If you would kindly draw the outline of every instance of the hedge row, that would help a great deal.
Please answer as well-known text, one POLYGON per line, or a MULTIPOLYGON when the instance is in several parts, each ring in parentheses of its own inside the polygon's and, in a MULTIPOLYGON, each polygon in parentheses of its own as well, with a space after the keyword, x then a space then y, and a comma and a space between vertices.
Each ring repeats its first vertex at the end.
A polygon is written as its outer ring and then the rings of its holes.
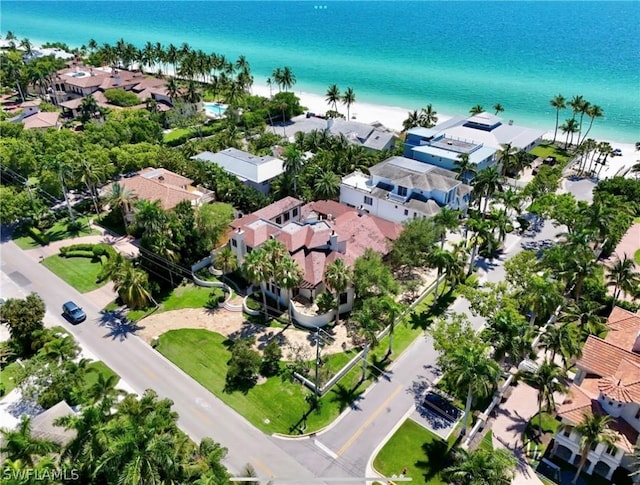
POLYGON ((220 125, 212 125, 208 126, 202 126, 199 131, 195 128, 181 136, 170 140, 165 143, 167 146, 174 147, 181 145, 185 143, 189 140, 193 138, 197 138, 201 135, 203 137, 212 135, 220 131, 221 127, 220 125))
POLYGON ((48 236, 37 228, 35 227, 29 227, 27 230, 30 236, 37 242, 42 245, 48 245, 50 241, 49 240, 48 236))
POLYGON ((103 259, 100 257, 105 256, 108 258, 114 257, 117 253, 114 248, 106 244, 101 244, 81 243, 60 248, 60 255, 63 257, 92 257, 98 259, 103 259))
POLYGON ((83 258, 89 258, 94 259, 95 257, 93 251, 81 250, 72 250, 70 251, 66 251, 63 255, 61 252, 60 256, 62 257, 69 258, 76 258, 74 257, 83 258))

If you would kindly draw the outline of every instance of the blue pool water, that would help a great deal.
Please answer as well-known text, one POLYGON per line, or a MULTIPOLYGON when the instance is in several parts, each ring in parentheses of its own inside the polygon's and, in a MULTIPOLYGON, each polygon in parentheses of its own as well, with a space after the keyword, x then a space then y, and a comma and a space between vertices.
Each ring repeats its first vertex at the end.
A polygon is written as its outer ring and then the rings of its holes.
POLYGON ((203 106, 207 114, 215 116, 221 116, 225 113, 227 106, 219 103, 205 102, 203 106))

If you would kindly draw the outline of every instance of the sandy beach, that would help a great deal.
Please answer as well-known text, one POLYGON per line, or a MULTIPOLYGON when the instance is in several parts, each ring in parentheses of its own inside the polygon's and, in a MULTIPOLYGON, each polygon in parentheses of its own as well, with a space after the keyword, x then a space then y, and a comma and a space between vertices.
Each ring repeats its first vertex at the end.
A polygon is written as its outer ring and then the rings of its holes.
MULTIPOLYGON (((401 107, 379 105, 357 102, 357 96, 356 101, 350 108, 351 119, 361 122, 370 123, 378 122, 387 127, 398 132, 402 130, 403 121, 407 118, 409 112, 422 107, 405 108, 401 107)), ((626 171, 635 164, 640 162, 640 152, 635 150, 635 145, 631 143, 622 143, 611 140, 600 140, 596 141, 608 141, 614 149, 619 148, 622 152, 622 156, 609 157, 607 165, 600 174, 600 179, 609 178, 626 171)), ((323 113, 330 109, 329 105, 322 95, 295 90, 295 85, 293 91, 300 99, 301 105, 305 106, 310 111, 316 113, 323 113)), ((263 81, 256 81, 252 88, 252 94, 268 97, 278 92, 277 88, 270 87, 263 81)), ((440 113, 435 105, 439 123, 451 118, 453 114, 440 113)), ((549 126, 549 130, 543 135, 544 139, 553 140, 553 126, 549 126)), ((339 105, 338 110, 346 116, 346 105, 339 105)), ((564 140, 563 134, 559 130, 557 139, 564 140)))

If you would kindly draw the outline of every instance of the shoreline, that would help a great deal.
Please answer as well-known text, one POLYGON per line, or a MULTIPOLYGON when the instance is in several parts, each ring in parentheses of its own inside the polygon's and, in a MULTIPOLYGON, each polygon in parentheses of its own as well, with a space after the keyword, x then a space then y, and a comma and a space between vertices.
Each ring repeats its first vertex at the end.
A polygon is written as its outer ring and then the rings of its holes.
MULTIPOLYGON (((379 122, 386 127, 400 133, 402 129, 402 124, 412 110, 394 106, 379 105, 370 103, 358 103, 356 94, 356 102, 351 105, 350 113, 352 120, 369 124, 379 122)), ((640 152, 636 151, 634 143, 619 142, 609 139, 595 139, 599 142, 604 141, 609 142, 613 149, 619 148, 622 152, 622 156, 610 157, 606 160, 610 163, 602 171, 600 175, 602 179, 613 176, 618 172, 629 168, 640 161, 640 152)), ((323 113, 330 109, 329 105, 321 95, 292 89, 293 93, 299 97, 301 105, 307 107, 308 111, 319 113, 323 113)), ((271 94, 277 94, 277 88, 269 88, 265 79, 255 80, 251 90, 252 94, 269 98, 271 94)), ((452 115, 437 112, 438 124, 453 117, 452 115)), ((553 127, 544 133, 543 140, 553 140, 553 127)), ((338 105, 338 112, 346 115, 346 105, 338 105)), ((557 140, 563 140, 563 136, 559 129, 557 140)))

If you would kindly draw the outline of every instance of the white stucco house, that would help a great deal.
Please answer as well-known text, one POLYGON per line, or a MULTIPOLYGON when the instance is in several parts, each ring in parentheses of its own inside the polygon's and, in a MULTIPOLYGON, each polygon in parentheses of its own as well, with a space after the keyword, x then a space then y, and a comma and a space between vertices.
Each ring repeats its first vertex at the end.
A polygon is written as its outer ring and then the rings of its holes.
POLYGON ((216 153, 205 151, 191 157, 194 160, 201 160, 210 163, 215 163, 229 173, 234 175, 245 184, 254 188, 266 195, 271 190, 271 182, 274 178, 283 173, 283 169, 284 161, 273 156, 259 156, 234 148, 228 148, 216 153))
POLYGON ((466 212, 470 199, 471 187, 456 179, 456 173, 433 165, 399 156, 395 156, 369 168, 370 176, 358 171, 344 177, 340 186, 340 202, 353 207, 357 207, 371 214, 389 221, 400 223, 406 220, 418 217, 431 217, 440 212, 440 208, 444 206, 466 212))
POLYGON ((556 434, 553 449, 555 455, 572 464, 577 464, 580 459, 580 436, 574 428, 585 416, 591 414, 609 414, 613 419, 610 428, 614 432, 616 440, 614 445, 599 444, 592 447, 588 454, 588 460, 584 469, 587 474, 598 474, 610 480, 618 467, 632 472, 632 459, 630 455, 638 441, 640 429, 640 314, 629 312, 616 306, 609 317, 607 324, 609 330, 605 339, 590 335, 584 345, 581 358, 576 363, 578 370, 567 397, 558 410, 558 417, 563 423, 556 434))
POLYGON ((515 148, 529 151, 542 141, 544 131, 524 127, 516 125, 511 121, 504 123, 502 118, 486 112, 471 116, 459 116, 451 118, 431 128, 416 127, 408 130, 404 147, 404 156, 450 170, 456 169, 461 154, 468 154, 470 162, 475 165, 478 171, 494 165, 498 162, 497 155, 504 144, 509 144, 515 148))

